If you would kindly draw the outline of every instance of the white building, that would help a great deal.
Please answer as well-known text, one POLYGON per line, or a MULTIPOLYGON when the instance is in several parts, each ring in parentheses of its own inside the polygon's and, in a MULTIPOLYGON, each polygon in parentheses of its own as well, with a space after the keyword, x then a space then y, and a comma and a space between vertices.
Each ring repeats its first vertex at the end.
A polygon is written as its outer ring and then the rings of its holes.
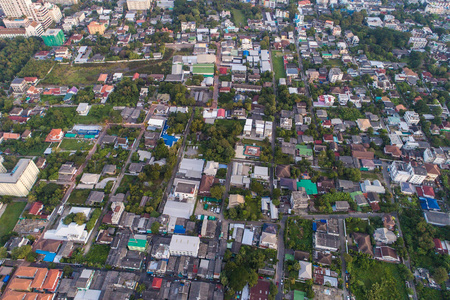
POLYGON ((0 7, 3 11, 6 16, 8 17, 19 18, 23 16, 26 16, 31 18, 33 16, 31 8, 32 2, 31 0, 0 0, 0 7))
POLYGON ((255 179, 260 180, 268 181, 270 179, 269 174, 269 170, 267 167, 257 166, 256 166, 255 165, 253 174, 251 174, 251 178, 255 179))
POLYGON ((412 44, 411 48, 414 49, 421 49, 425 48, 427 44, 427 40, 426 38, 414 37, 410 37, 408 44, 412 44))
MULTIPOLYGON (((91 233, 86 230, 86 224, 78 225, 77 223, 73 222, 68 225, 63 224, 63 219, 61 219, 59 224, 57 228, 53 230, 47 230, 44 236, 45 239, 49 239, 63 241, 68 241, 82 243, 86 243, 91 233)), ((72 207, 69 214, 73 213, 75 214, 79 213, 83 213, 86 217, 88 219, 90 215, 91 209, 84 207, 72 207)))
POLYGON ((150 8, 151 2, 150 0, 127 0, 127 4, 128 10, 136 10, 136 11, 140 10, 142 11, 147 10, 150 8))
POLYGON ((191 178, 195 178, 200 179, 202 176, 203 168, 204 164, 204 160, 200 159, 193 159, 183 158, 179 166, 178 174, 185 177, 191 178))
POLYGON ((371 183, 369 180, 365 180, 362 184, 361 182, 361 189, 363 192, 364 193, 372 192, 380 194, 384 194, 385 193, 385 189, 384 187, 379 180, 375 180, 371 183))
POLYGON ((112 214, 111 219, 111 224, 116 225, 118 224, 121 216, 125 208, 123 202, 113 202, 111 205, 112 214))
POLYGON ((16 165, 11 172, 7 173, 6 168, 2 165, 3 159, 1 157, 0 164, 0 195, 6 195, 19 197, 23 197, 27 196, 37 179, 38 173, 39 175, 39 170, 35 164, 31 159, 20 159, 16 165))
POLYGON ((389 170, 391 179, 395 182, 408 182, 411 176, 408 166, 406 163, 398 161, 393 161, 391 165, 389 170))
POLYGON ((77 108, 76 111, 80 116, 87 116, 91 108, 92 107, 87 104, 89 103, 80 103, 77 108))
POLYGON ((173 235, 170 244, 169 248, 170 250, 170 255, 175 256, 188 256, 197 257, 200 243, 200 238, 198 237, 191 236, 173 235))
POLYGON ((338 68, 331 68, 328 75, 328 79, 331 83, 335 83, 337 81, 341 81, 343 77, 343 72, 338 68))
POLYGON ((420 122, 420 118, 419 114, 414 111, 406 111, 404 115, 404 120, 408 123, 406 124, 412 125, 416 125, 420 122))

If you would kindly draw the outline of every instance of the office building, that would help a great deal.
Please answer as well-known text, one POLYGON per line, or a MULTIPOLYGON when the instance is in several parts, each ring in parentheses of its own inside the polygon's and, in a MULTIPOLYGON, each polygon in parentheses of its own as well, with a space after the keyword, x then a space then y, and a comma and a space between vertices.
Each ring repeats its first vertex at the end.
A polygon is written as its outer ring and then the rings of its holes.
POLYGON ((7 17, 20 18, 23 16, 32 17, 33 15, 31 8, 32 2, 31 0, 0 0, 0 7, 3 11, 7 17))

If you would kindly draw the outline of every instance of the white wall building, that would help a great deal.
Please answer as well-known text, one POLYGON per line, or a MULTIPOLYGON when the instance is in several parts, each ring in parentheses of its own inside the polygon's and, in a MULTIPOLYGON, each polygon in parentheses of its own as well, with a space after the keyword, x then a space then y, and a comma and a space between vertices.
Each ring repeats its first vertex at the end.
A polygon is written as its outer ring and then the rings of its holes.
POLYGON ((170 244, 170 255, 175 256, 188 256, 197 257, 200 243, 200 241, 199 237, 187 236, 177 235, 173 235, 170 244))

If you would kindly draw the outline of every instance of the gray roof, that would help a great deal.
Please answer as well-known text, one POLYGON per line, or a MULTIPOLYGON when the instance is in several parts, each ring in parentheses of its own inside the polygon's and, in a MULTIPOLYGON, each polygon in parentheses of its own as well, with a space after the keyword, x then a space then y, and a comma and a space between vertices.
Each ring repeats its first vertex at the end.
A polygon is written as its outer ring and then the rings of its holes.
POLYGON ((16 183, 31 162, 32 162, 31 159, 20 159, 19 161, 12 171, 8 173, 1 173, 0 176, 0 183, 16 183))

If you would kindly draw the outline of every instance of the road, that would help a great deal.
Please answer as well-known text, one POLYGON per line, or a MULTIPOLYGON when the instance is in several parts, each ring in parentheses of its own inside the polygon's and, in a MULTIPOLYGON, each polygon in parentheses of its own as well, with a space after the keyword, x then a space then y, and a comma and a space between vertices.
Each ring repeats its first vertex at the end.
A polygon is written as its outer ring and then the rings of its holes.
POLYGON ((341 267, 341 271, 343 282, 343 295, 344 299, 347 299, 348 293, 348 291, 346 287, 346 274, 345 276, 346 270, 346 262, 344 256, 344 255, 347 251, 346 242, 346 240, 345 219, 341 219, 337 221, 339 222, 340 241, 340 247, 341 267))
MULTIPOLYGON (((216 108, 218 107, 219 87, 219 75, 217 74, 215 74, 214 79, 214 84, 213 99, 212 108, 216 108)), ((218 74, 219 70, 221 62, 221 47, 220 43, 216 43, 217 48, 216 57, 216 66, 217 72, 218 74)))
POLYGON ((279 283, 278 288, 278 294, 276 295, 276 299, 278 300, 283 299, 284 294, 283 291, 284 281, 282 285, 282 280, 284 277, 284 258, 285 250, 284 239, 285 227, 287 219, 287 215, 284 215, 281 221, 277 243, 277 257, 278 261, 277 263, 276 272, 274 280, 279 283))
MULTIPOLYGON (((128 165, 131 161, 132 156, 137 149, 139 145, 141 139, 145 132, 147 123, 151 116, 153 111, 154 110, 150 109, 147 114, 143 121, 140 125, 141 128, 139 136, 135 140, 133 144, 127 159, 124 165, 111 190, 110 196, 115 194, 125 174, 128 165)), ((98 229, 102 222, 101 221, 107 212, 111 202, 109 197, 107 204, 104 207, 104 208, 90 235, 88 240, 84 246, 84 253, 88 253, 91 247, 97 236, 98 229)))
POLYGON ((187 136, 189 132, 191 124, 193 120, 195 114, 195 110, 193 110, 191 114, 190 118, 184 132, 182 144, 178 151, 177 161, 175 167, 176 168, 172 171, 172 175, 168 183, 164 193, 163 196, 162 200, 158 208, 158 212, 162 213, 170 191, 174 181, 176 175, 178 171, 179 165, 184 154, 185 149, 186 145, 187 136))

